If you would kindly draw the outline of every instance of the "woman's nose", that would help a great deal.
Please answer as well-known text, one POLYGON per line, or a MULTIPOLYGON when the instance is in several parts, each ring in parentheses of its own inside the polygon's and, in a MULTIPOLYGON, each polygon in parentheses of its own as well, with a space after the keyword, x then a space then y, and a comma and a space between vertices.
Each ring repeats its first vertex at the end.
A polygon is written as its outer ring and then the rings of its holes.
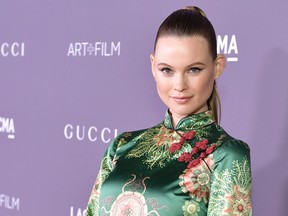
POLYGON ((184 75, 179 75, 175 77, 174 84, 174 90, 180 92, 181 92, 187 89, 187 81, 184 75))

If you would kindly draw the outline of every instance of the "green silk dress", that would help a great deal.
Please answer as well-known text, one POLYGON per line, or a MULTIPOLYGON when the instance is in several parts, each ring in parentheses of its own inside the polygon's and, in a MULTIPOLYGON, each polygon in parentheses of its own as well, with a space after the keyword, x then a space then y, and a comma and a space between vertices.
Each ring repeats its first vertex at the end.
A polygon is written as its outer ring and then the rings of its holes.
POLYGON ((86 211, 86 216, 107 215, 118 216, 127 215, 152 216, 156 215, 171 216, 220 216, 225 215, 248 216, 252 215, 251 194, 250 150, 247 144, 228 135, 219 125, 215 123, 211 115, 211 110, 183 118, 174 129, 168 110, 163 122, 151 128, 143 130, 123 133, 117 136, 108 148, 102 161, 99 173, 91 194, 86 211))

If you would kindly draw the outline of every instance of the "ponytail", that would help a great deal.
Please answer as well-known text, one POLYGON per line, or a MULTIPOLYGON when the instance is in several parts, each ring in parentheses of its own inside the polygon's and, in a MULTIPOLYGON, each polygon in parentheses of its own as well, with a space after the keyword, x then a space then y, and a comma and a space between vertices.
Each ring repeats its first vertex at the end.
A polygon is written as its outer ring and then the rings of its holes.
POLYGON ((221 115, 221 106, 220 99, 217 88, 216 83, 215 81, 214 84, 212 92, 210 97, 207 102, 208 103, 208 107, 212 112, 212 117, 214 118, 215 122, 219 124, 220 123, 221 115))

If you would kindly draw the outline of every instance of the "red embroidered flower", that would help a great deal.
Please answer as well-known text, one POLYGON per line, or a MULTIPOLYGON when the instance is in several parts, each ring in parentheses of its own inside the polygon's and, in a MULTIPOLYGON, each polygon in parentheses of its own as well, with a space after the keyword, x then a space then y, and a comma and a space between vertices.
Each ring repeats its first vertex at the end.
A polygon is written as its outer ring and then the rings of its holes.
POLYGON ((189 169, 195 166, 200 163, 200 158, 198 158, 193 160, 188 164, 187 168, 189 169))
POLYGON ((192 139, 194 137, 195 133, 196 132, 192 130, 192 131, 186 133, 182 136, 186 139, 192 139))
POLYGON ((208 140, 203 140, 198 142, 195 144, 195 148, 196 147, 202 150, 206 150, 207 146, 207 142, 206 141, 208 140))
POLYGON ((206 154, 211 154, 214 150, 216 148, 216 144, 212 144, 211 146, 206 149, 206 154))
POLYGON ((181 149, 183 143, 188 139, 192 139, 194 137, 195 133, 196 132, 192 130, 192 131, 185 133, 183 135, 180 139, 180 141, 176 143, 173 143, 169 148, 170 153, 174 153, 176 151, 181 149))
POLYGON ((195 147, 194 147, 191 152, 192 156, 193 155, 199 152, 199 149, 195 147))
POLYGON ((186 138, 182 136, 183 137, 181 137, 179 142, 182 143, 184 143, 186 140, 186 138))
POLYGON ((200 156, 199 157, 203 159, 204 158, 208 155, 204 152, 201 152, 200 156))
POLYGON ((178 159, 179 162, 189 162, 191 160, 192 156, 192 154, 190 153, 185 152, 183 153, 182 153, 180 157, 178 159))
POLYGON ((174 153, 176 150, 180 150, 182 146, 181 143, 173 143, 169 148, 170 153, 174 153))
POLYGON ((202 143, 207 144, 208 144, 209 140, 208 142, 208 139, 204 139, 203 138, 202 143))
MULTIPOLYGON (((207 156, 208 155, 212 153, 216 147, 216 144, 213 144, 208 147, 207 143, 209 143, 208 139, 203 139, 203 140, 196 142, 194 147, 192 148, 191 152, 184 152, 178 157, 178 161, 180 162, 184 162, 188 163, 187 168, 189 169, 195 166, 200 163, 202 159, 206 158, 207 156), (197 155, 195 154, 200 153, 197 155)), ((175 153, 173 152, 178 151, 182 148, 183 142, 184 144, 186 140, 193 139, 195 135, 195 131, 193 130, 183 134, 179 141, 180 142, 173 143, 169 148, 170 153, 175 153)))

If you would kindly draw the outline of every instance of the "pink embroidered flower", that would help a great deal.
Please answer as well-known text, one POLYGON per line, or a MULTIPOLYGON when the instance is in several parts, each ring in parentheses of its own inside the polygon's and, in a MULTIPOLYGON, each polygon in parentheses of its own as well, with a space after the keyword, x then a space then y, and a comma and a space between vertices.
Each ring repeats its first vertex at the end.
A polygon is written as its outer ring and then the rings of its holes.
POLYGON ((228 204, 227 209, 224 210, 225 213, 228 213, 232 215, 239 216, 248 216, 251 214, 251 210, 250 193, 249 191, 242 188, 238 185, 234 185, 232 192, 232 193, 226 196, 227 201, 228 204))
POLYGON ((183 180, 179 183, 179 185, 184 193, 189 192, 189 195, 193 197, 198 201, 199 201, 203 200, 206 204, 208 201, 208 199, 210 191, 210 176, 211 174, 207 166, 208 165, 210 169, 213 169, 214 163, 213 159, 213 155, 210 155, 204 159, 205 161, 199 159, 199 163, 197 165, 193 166, 192 167, 185 170, 183 174, 178 177, 183 180))

